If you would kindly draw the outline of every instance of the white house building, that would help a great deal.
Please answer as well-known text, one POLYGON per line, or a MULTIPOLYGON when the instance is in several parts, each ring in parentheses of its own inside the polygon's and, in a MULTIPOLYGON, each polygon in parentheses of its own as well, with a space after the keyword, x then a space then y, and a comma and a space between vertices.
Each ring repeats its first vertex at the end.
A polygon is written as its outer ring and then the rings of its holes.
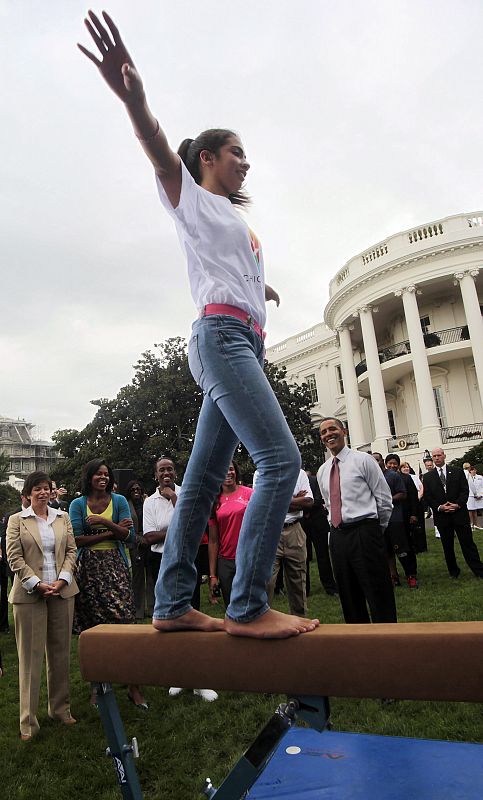
POLYGON ((61 459, 52 442, 34 438, 33 433, 35 428, 34 424, 23 419, 15 419, 0 415, 0 453, 5 453, 9 457, 8 482, 16 488, 21 490, 27 475, 34 470, 40 470, 48 473, 61 459))
POLYGON ((314 425, 323 416, 334 415, 347 421, 352 447, 383 452, 403 451, 406 459, 415 467, 426 449, 443 445, 449 460, 462 455, 483 437, 483 211, 447 217, 394 235, 354 257, 339 270, 330 282, 328 303, 324 312, 324 322, 269 348, 266 356, 272 363, 286 366, 288 378, 298 383, 307 382, 312 390, 314 425))

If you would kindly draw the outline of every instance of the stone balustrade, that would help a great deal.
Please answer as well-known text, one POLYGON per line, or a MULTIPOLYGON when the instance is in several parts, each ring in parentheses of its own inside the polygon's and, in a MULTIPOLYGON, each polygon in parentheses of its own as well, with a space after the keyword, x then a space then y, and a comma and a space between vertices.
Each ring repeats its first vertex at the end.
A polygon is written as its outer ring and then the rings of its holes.
POLYGON ((395 235, 381 242, 374 245, 345 264, 336 274, 329 284, 329 294, 331 298, 353 281, 367 274, 368 269, 379 267, 386 263, 394 260, 413 257, 418 252, 448 243, 457 243, 459 239, 466 241, 473 235, 477 238, 482 236, 483 212, 474 212, 471 216, 465 215, 456 215, 422 225, 395 235))

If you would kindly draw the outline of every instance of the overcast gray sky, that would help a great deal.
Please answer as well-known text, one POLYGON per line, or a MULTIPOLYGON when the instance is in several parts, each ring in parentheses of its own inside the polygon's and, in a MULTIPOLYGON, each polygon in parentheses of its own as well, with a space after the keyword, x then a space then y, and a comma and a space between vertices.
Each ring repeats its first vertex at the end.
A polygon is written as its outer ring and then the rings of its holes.
MULTIPOLYGON (((255 200, 248 219, 263 243, 268 280, 281 294, 281 308, 269 307, 268 346, 321 320, 330 278, 349 258, 388 235, 415 224, 482 207, 482 56, 483 4, 478 0, 338 0, 202 0, 111 0, 106 7, 117 22, 143 78, 151 105, 175 148, 182 139, 214 126, 232 127, 241 135, 252 166, 246 187, 255 200)), ((0 0, 2 124, 0 128, 1 164, 0 252, 2 301, 0 415, 26 417, 47 437, 57 428, 82 428, 94 415, 91 399, 114 396, 132 377, 134 364, 143 351, 171 336, 188 336, 195 312, 174 227, 158 201, 151 170, 132 133, 123 108, 74 44, 89 41, 82 22, 87 6, 79 0, 0 0)))

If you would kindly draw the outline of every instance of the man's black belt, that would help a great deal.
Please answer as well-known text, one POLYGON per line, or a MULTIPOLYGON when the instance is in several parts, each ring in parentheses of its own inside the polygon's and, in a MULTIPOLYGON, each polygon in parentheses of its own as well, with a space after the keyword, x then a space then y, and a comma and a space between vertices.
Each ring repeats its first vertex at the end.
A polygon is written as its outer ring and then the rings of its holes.
POLYGON ((296 519, 291 522, 285 522, 283 525, 283 529, 286 529, 290 527, 299 522, 299 518, 296 519))
POLYGON ((370 524, 379 525, 379 518, 363 518, 351 523, 343 523, 339 526, 335 527, 331 524, 331 529, 336 531, 345 530, 349 530, 360 526, 364 524, 365 525, 370 524))

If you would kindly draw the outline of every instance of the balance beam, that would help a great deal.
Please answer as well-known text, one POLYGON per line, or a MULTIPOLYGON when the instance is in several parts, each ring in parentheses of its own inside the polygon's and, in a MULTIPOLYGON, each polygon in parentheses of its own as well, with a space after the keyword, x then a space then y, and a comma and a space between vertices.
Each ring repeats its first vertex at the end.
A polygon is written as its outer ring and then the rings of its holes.
POLYGON ((483 698, 483 622, 444 622, 361 625, 322 625, 312 632, 284 640, 260 640, 234 637, 222 632, 211 633, 191 632, 160 633, 148 625, 100 625, 82 633, 79 639, 80 667, 82 676, 93 684, 97 693, 97 703, 109 745, 107 752, 112 758, 124 800, 142 800, 142 793, 133 760, 138 754, 137 739, 128 744, 111 684, 115 683, 195 688, 206 687, 237 692, 287 693, 289 702, 280 704, 269 721, 218 788, 207 777, 202 793, 210 800, 242 800, 256 781, 290 727, 299 719, 321 732, 330 724, 329 696, 482 702, 483 698))
POLYGON ((320 626, 315 631, 285 640, 258 640, 231 636, 223 632, 184 632, 160 633, 149 625, 100 625, 82 633, 79 640, 80 668, 83 678, 92 682, 168 686, 174 685, 184 688, 210 687, 219 690, 244 692, 341 697, 483 702, 483 622, 439 622, 353 625, 337 624, 320 626))

